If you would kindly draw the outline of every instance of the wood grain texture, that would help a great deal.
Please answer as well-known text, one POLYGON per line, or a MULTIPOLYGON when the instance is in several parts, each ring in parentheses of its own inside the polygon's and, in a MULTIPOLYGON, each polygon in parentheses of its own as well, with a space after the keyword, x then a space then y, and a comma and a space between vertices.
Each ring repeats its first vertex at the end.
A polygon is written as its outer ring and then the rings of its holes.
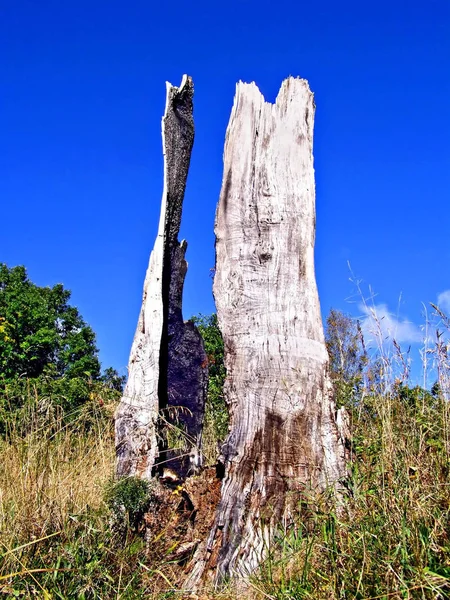
POLYGON ((216 217, 216 266, 214 290, 219 325, 224 339, 227 375, 225 393, 231 416, 230 432, 222 451, 225 474, 215 525, 207 542, 197 554, 197 563, 187 584, 193 587, 207 571, 220 580, 228 576, 243 577, 257 567, 267 547, 273 527, 282 520, 285 524, 305 488, 321 489, 336 482, 344 473, 344 448, 337 425, 314 268, 315 214, 315 189, 312 147, 315 104, 306 80, 290 78, 283 82, 275 104, 266 102, 255 84, 238 83, 225 141, 223 182, 216 217))
POLYGON ((176 470, 183 477, 199 465, 201 435, 207 383, 207 361, 200 334, 192 323, 184 323, 182 313, 182 291, 187 268, 185 257, 187 243, 178 241, 184 195, 194 137, 193 106, 193 85, 191 79, 184 75, 180 88, 167 84, 166 108, 162 121, 162 131, 164 162, 164 184, 158 233, 150 259, 144 285, 142 306, 129 360, 128 379, 122 400, 116 413, 116 444, 117 464, 116 473, 118 477, 134 475, 149 479, 164 465, 176 470), (165 426, 169 419, 184 431, 184 447, 176 451, 167 448, 165 426))

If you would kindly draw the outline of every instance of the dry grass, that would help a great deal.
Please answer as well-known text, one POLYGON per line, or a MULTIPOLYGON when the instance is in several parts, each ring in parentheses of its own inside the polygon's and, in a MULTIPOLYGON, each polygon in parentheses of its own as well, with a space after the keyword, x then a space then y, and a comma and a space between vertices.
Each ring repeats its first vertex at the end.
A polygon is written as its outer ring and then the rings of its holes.
POLYGON ((7 595, 15 596, 52 598, 57 597, 97 597, 89 592, 82 569, 77 575, 77 559, 86 548, 82 548, 83 543, 93 542, 98 537, 99 513, 104 510, 103 489, 113 471, 114 457, 114 444, 112 426, 112 405, 105 406, 100 398, 95 398, 78 414, 66 419, 57 411, 48 411, 48 402, 30 397, 26 417, 28 433, 23 437, 22 427, 12 420, 8 425, 8 435, 0 443, 0 591, 7 595), (54 595, 49 589, 60 586, 62 596, 54 595), (74 585, 78 576, 79 586, 74 585))
MULTIPOLYGON (((352 448, 345 494, 339 499, 340 511, 336 511, 336 499, 325 492, 305 499, 309 508, 299 507, 298 520, 288 528, 280 529, 260 571, 251 578, 244 591, 205 592, 201 599, 249 598, 287 600, 309 598, 317 600, 444 599, 450 597, 450 443, 449 363, 445 314, 436 312, 441 324, 434 341, 428 340, 427 361, 436 365, 441 391, 436 395, 409 387, 400 348, 381 356, 384 380, 365 390, 358 402, 349 407, 352 418, 352 448)), ((105 406, 101 397, 96 398, 73 420, 51 411, 39 397, 29 401, 28 435, 12 421, 6 438, 0 442, 0 591, 5 597, 98 599, 183 598, 180 589, 184 572, 171 557, 174 545, 171 539, 157 539, 149 549, 139 528, 128 527, 119 532, 111 525, 113 516, 104 501, 104 489, 112 475, 114 462, 113 405, 105 406)), ((210 423, 205 436, 211 461, 217 446, 210 423)), ((174 530, 172 521, 161 528, 162 533, 174 530)))
POLYGON ((68 515, 82 513, 88 508, 97 509, 101 506, 104 484, 113 471, 114 448, 110 425, 107 421, 98 419, 88 434, 79 431, 75 424, 64 426, 62 422, 55 423, 51 428, 44 426, 36 429, 23 438, 14 436, 0 445, 0 480, 1 484, 0 501, 0 529, 1 543, 10 549, 31 539, 41 538, 64 528, 68 515))

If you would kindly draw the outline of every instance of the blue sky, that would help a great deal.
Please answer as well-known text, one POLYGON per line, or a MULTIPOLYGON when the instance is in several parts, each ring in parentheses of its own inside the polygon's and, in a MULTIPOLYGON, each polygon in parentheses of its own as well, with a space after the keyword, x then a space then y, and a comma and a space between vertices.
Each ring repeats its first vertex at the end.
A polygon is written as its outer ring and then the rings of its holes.
POLYGON ((374 302, 405 344, 417 342, 423 302, 437 302, 438 294, 450 310, 450 244, 450 4, 447 0, 370 2, 352 1, 235 0, 221 1, 83 0, 0 0, 0 198, 2 213, 0 260, 10 265, 25 264, 33 281, 43 286, 61 282, 72 291, 72 300, 96 332, 104 366, 112 365, 124 372, 139 310, 144 275, 157 228, 162 187, 160 120, 164 109, 166 79, 178 85, 184 72, 194 77, 196 136, 184 208, 182 235, 187 238, 189 268, 185 290, 184 315, 213 312, 210 271, 214 264, 213 218, 221 184, 223 142, 237 80, 256 81, 267 100, 274 101, 282 79, 291 74, 308 79, 317 103, 314 151, 317 185, 316 271, 323 314, 333 307, 359 315, 364 314, 347 262, 367 295, 369 284, 377 295, 374 302))

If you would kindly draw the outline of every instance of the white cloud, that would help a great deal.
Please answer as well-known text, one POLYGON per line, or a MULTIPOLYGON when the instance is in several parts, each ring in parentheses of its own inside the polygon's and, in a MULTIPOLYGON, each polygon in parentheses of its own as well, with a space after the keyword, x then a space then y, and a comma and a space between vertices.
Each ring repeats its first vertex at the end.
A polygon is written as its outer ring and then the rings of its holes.
POLYGON ((450 290, 446 290, 438 294, 437 303, 438 307, 444 311, 445 312, 450 312, 450 290))
POLYGON ((378 346, 394 340, 399 344, 409 344, 423 341, 423 335, 419 327, 413 323, 390 312, 386 304, 380 304, 372 306, 360 305, 360 309, 364 315, 361 320, 361 327, 366 343, 376 343, 378 346))

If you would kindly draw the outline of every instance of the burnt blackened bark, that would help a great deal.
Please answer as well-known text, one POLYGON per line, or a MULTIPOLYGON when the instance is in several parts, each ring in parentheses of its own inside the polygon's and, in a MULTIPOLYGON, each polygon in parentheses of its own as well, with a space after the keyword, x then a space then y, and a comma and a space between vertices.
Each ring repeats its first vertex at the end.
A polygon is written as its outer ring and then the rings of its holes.
POLYGON ((194 137, 192 80, 185 76, 179 88, 167 84, 166 108, 162 123, 164 162, 164 185, 158 234, 150 259, 145 282, 142 307, 130 356, 128 381, 116 415, 117 477, 136 475, 148 479, 165 467, 175 470, 183 478, 199 464, 201 436, 207 381, 207 362, 201 336, 192 323, 184 323, 182 313, 182 291, 187 268, 185 257, 187 243, 178 241, 185 189, 194 137), (177 450, 167 447, 167 426, 178 432, 177 450))
POLYGON ((184 241, 180 244, 175 244, 170 250, 172 271, 178 276, 172 277, 169 292, 167 323, 167 395, 163 413, 178 435, 180 448, 176 449, 167 448, 167 436, 161 435, 162 447, 166 450, 161 453, 160 471, 168 467, 182 477, 195 473, 202 463, 201 440, 207 385, 208 363, 201 336, 196 326, 190 321, 184 322, 181 309, 183 285, 187 267, 184 255, 188 244, 184 241))

